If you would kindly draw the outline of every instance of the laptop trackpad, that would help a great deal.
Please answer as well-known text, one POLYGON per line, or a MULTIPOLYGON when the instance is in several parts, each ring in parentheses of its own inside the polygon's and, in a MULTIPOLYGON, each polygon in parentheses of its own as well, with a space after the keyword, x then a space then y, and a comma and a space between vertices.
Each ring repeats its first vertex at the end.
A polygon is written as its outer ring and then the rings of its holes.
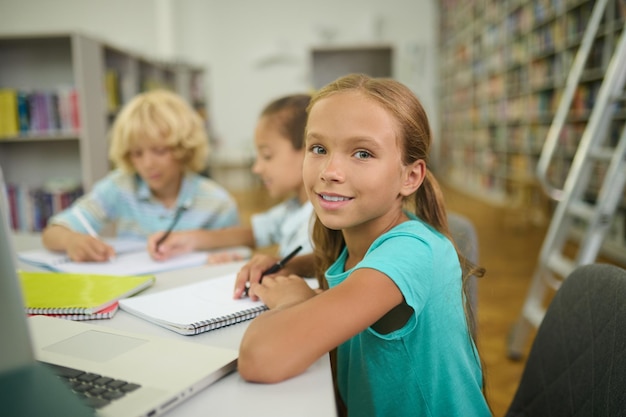
POLYGON ((76 357, 87 360, 98 362, 106 362, 124 353, 148 342, 147 340, 92 330, 90 330, 45 347, 42 349, 51 352, 76 357))

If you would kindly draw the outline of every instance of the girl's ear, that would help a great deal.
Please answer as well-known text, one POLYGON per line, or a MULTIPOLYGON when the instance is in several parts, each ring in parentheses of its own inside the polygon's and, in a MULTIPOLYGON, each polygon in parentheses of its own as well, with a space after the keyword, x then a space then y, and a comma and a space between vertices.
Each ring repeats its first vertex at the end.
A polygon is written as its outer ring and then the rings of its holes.
POLYGON ((421 185, 426 175, 426 166, 425 161, 421 160, 417 160, 410 165, 404 168, 404 180, 400 192, 401 195, 405 197, 410 195, 414 193, 421 185))

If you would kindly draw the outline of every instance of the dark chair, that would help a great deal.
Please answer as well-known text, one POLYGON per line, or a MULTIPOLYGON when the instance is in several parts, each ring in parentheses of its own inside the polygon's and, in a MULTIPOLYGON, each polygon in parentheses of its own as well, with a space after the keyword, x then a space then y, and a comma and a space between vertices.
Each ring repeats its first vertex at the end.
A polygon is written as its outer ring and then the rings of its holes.
POLYGON ((609 264, 591 264, 576 268, 562 284, 550 304, 534 339, 520 383, 506 417, 578 416, 583 417, 611 417, 626 416, 626 270, 609 264))

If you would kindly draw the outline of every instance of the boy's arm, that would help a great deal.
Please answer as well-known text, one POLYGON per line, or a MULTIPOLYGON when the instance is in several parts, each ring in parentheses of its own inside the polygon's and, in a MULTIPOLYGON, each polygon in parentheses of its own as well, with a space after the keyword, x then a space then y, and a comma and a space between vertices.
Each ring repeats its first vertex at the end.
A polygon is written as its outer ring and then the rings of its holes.
POLYGON ((106 261, 115 256, 115 252, 113 248, 98 238, 85 234, 75 232, 63 226, 53 224, 46 227, 42 234, 42 241, 44 246, 48 249, 54 251, 62 251, 66 252, 69 258, 76 262, 101 262, 106 261))
POLYGON ((172 232, 157 248, 157 243, 165 232, 159 232, 151 235, 148 239, 148 250, 152 258, 159 260, 164 260, 179 255, 193 251, 200 251, 239 246, 243 246, 254 247, 255 242, 251 228, 238 226, 212 230, 203 229, 186 231, 172 232))

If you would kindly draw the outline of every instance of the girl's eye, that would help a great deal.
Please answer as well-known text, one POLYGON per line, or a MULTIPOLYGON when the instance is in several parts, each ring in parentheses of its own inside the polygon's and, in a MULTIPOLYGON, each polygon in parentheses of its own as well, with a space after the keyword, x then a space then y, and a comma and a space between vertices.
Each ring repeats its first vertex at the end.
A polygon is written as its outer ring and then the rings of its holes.
POLYGON ((318 145, 313 145, 310 147, 310 151, 314 154, 325 154, 325 150, 322 146, 318 145))
POLYGON ((137 158, 141 156, 142 154, 142 152, 140 151, 136 151, 130 151, 129 154, 131 158, 137 158))
POLYGON ((371 157, 372 155, 368 152, 363 150, 359 150, 354 154, 356 158, 361 159, 367 159, 371 157))

